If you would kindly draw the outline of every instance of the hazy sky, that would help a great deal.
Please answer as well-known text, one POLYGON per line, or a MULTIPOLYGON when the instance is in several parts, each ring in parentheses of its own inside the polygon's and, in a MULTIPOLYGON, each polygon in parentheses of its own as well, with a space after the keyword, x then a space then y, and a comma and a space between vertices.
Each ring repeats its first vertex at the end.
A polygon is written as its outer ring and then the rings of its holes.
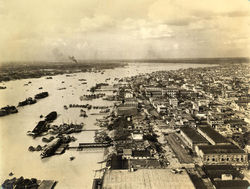
POLYGON ((250 0, 0 0, 0 61, 23 60, 65 60, 69 55, 73 55, 78 59, 101 59, 106 58, 110 59, 137 58, 163 58, 194 57, 217 57, 240 56, 249 56, 250 48, 250 0))

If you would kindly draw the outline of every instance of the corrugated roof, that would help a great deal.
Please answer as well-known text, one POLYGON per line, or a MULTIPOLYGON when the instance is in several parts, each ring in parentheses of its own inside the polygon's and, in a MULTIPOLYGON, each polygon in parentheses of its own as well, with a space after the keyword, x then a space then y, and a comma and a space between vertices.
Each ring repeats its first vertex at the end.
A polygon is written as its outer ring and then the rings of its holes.
POLYGON ((245 153, 244 150, 243 150, 238 147, 234 145, 203 145, 199 146, 199 149, 203 151, 204 154, 209 154, 226 153, 230 154, 231 153, 245 153))
POLYGON ((199 129, 203 132, 216 143, 218 144, 219 143, 229 143, 227 139, 216 131, 211 127, 207 125, 203 126, 199 126, 199 129))
POLYGON ((158 189, 162 188, 173 189, 193 189, 195 188, 185 170, 180 174, 175 174, 171 172, 171 169, 140 169, 134 172, 130 172, 127 170, 110 170, 105 173, 103 185, 103 189, 158 189))
POLYGON ((187 137, 191 139, 194 144, 201 143, 210 143, 196 131, 193 129, 189 127, 183 127, 179 129, 187 136, 187 137))

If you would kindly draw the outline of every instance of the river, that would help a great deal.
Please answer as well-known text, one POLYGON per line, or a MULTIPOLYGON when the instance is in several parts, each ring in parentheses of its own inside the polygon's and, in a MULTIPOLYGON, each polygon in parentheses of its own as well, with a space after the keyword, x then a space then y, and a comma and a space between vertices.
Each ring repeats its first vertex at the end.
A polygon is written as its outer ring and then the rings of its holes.
MULTIPOLYGON (((19 113, 10 115, 4 117, 0 117, 0 181, 2 184, 5 179, 10 178, 9 173, 13 172, 15 177, 36 178, 41 180, 46 179, 59 181, 55 188, 81 188, 88 189, 92 188, 92 183, 95 172, 93 171, 101 168, 101 165, 96 162, 103 160, 103 151, 81 151, 69 150, 61 155, 57 155, 47 158, 41 160, 40 156, 40 152, 29 152, 27 147, 45 143, 41 141, 41 137, 33 138, 26 135, 27 131, 32 130, 36 124, 40 121, 40 115, 46 115, 52 111, 57 111, 60 115, 52 124, 59 124, 65 122, 69 123, 71 122, 84 123, 86 129, 96 129, 99 127, 94 125, 96 118, 101 118, 102 116, 91 115, 86 118, 79 117, 80 112, 80 108, 72 108, 65 110, 63 106, 76 103, 84 104, 88 103, 94 105, 112 105, 112 102, 106 101, 99 99, 84 102, 79 99, 81 95, 86 94, 88 89, 98 83, 105 82, 105 79, 110 78, 109 83, 114 83, 114 78, 119 78, 136 75, 142 73, 149 73, 154 71, 183 69, 192 67, 192 68, 209 66, 202 64, 163 64, 159 63, 155 64, 145 63, 129 63, 127 67, 105 70, 104 74, 98 73, 78 73, 66 78, 66 74, 62 75, 53 76, 53 79, 46 79, 46 77, 31 79, 26 79, 4 82, 7 89, 0 91, 0 107, 8 105, 17 105, 19 101, 24 101, 27 97, 31 97, 40 92, 45 91, 49 91, 49 97, 40 100, 35 104, 26 106, 19 108, 19 113), (87 79, 87 85, 81 85, 82 81, 78 81, 78 79, 87 79), (72 161, 68 160, 72 156, 77 157, 72 161), (31 83, 26 86, 23 86, 30 81, 31 83), (65 88, 65 90, 58 90, 58 88, 65 88), (42 91, 39 87, 43 87, 42 91)), ((73 135, 78 139, 75 143, 76 146, 79 142, 93 142, 94 131, 86 131, 73 135)), ((71 143, 72 147, 75 144, 71 143)))

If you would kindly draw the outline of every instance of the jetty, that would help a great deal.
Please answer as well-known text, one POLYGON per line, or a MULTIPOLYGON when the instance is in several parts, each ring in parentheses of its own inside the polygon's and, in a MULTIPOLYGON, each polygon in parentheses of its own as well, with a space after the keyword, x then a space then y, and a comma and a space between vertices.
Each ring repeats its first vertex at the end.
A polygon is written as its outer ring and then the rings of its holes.
POLYGON ((77 151, 81 151, 86 148, 105 148, 110 146, 113 144, 107 143, 79 143, 79 145, 77 146, 70 146, 66 148, 69 149, 77 149, 77 151))

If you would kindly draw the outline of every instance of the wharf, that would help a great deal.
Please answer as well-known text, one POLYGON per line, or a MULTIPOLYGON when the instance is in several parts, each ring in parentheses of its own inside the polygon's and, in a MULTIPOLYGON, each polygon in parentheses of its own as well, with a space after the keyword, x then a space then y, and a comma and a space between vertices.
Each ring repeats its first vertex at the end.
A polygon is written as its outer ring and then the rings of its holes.
POLYGON ((53 180, 43 180, 39 186, 38 189, 53 189, 55 186, 57 182, 53 180))
POLYGON ((79 144, 78 146, 66 147, 69 149, 77 149, 79 151, 83 150, 85 148, 103 148, 111 146, 111 144, 109 143, 79 143, 79 144))

